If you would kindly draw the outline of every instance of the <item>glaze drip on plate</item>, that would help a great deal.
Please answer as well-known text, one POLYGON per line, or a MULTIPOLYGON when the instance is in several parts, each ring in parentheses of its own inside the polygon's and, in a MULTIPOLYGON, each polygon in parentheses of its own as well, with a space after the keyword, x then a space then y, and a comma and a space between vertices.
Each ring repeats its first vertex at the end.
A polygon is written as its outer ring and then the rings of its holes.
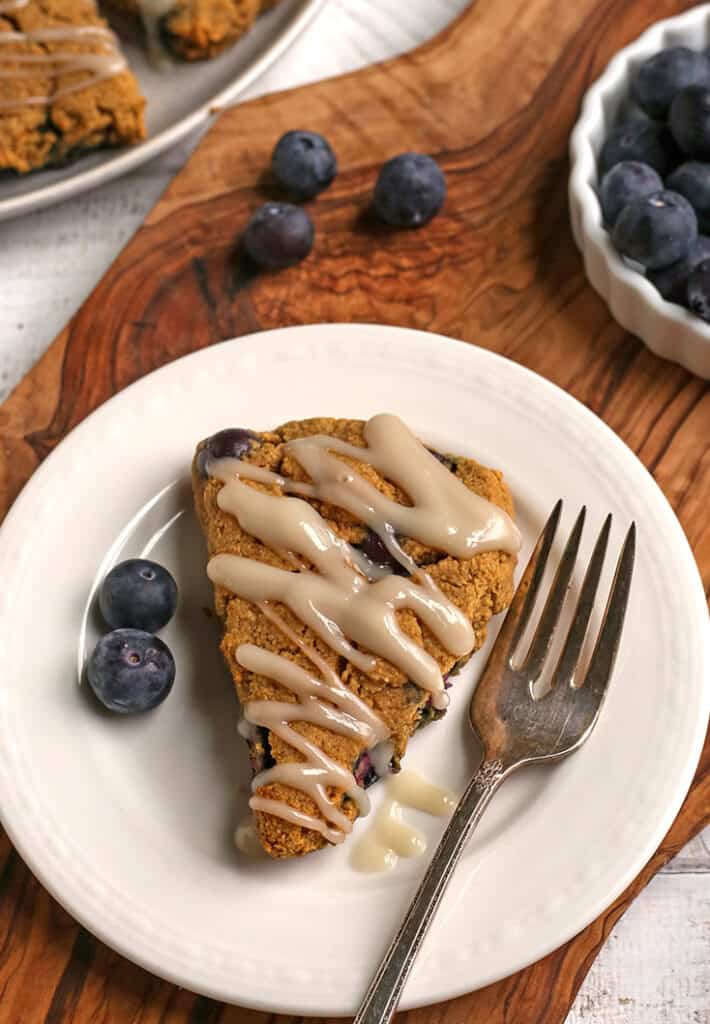
POLYGON ((284 802, 253 795, 249 806, 321 832, 329 842, 339 843, 352 826, 348 817, 332 804, 327 788, 342 790, 365 810, 354 775, 291 727, 291 721, 306 721, 360 740, 368 751, 387 739, 387 729, 371 710, 348 690, 324 660, 300 641, 273 610, 273 604, 283 604, 325 644, 364 673, 369 675, 382 658, 431 695, 432 706, 442 710, 448 702, 441 670, 435 659, 400 628, 397 611, 411 609, 447 652, 459 659, 475 647, 475 632, 465 615, 403 551, 396 536, 403 535, 462 560, 488 550, 518 551, 519 534, 509 515, 472 492, 430 453, 397 417, 382 413, 364 426, 365 449, 320 434, 291 441, 284 448, 309 475, 309 482, 296 481, 232 457, 208 462, 208 474, 224 483, 216 499, 220 508, 235 517, 244 531, 288 558, 293 571, 234 554, 217 554, 207 564, 211 582, 259 606, 304 652, 318 672, 311 674, 282 656, 246 643, 237 648, 236 659, 245 669, 270 678, 298 697, 298 702, 256 701, 244 707, 245 719, 278 735, 304 757, 303 761, 276 765, 255 777, 254 790, 276 781, 301 790, 313 799, 324 819, 307 815, 284 802), (319 513, 298 494, 345 509, 376 533, 409 577, 382 573, 335 533, 319 513), (412 504, 406 506, 383 495, 338 454, 372 466, 407 495, 412 504), (244 481, 270 485, 276 493, 268 493, 244 481))
POLYGON ((426 839, 420 831, 403 821, 403 808, 411 808, 438 817, 448 817, 455 808, 456 800, 453 794, 431 783, 414 771, 407 769, 387 779, 384 803, 378 811, 372 823, 358 841, 352 851, 351 863, 357 870, 370 873, 379 873, 392 870, 400 857, 418 857, 426 851, 426 839))

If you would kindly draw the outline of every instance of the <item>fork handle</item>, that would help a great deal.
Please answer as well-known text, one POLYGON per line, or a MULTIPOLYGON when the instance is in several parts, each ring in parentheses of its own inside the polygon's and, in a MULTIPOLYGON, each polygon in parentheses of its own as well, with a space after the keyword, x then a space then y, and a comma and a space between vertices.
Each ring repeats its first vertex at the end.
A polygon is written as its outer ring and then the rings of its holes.
POLYGON ((493 794, 511 769, 498 760, 483 762, 467 787, 453 814, 406 915, 364 997, 353 1024, 387 1024, 393 1016, 420 947, 467 841, 480 819, 493 794))

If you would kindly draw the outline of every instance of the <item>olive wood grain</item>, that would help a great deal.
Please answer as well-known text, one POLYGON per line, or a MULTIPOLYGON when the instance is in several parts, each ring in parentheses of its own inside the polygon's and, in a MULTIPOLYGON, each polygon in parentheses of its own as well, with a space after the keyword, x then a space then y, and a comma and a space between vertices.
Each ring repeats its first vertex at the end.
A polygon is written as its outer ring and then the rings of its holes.
MULTIPOLYGON (((707 588, 710 583, 710 403, 705 382, 655 357, 612 321, 606 307, 588 286, 570 232, 566 203, 567 141, 583 92, 614 52, 652 22, 690 6, 671 0, 574 0, 477 0, 448 31, 417 51, 348 76, 260 99, 222 114, 137 233, 51 348, 0 409, 0 518, 41 459, 90 411, 133 380, 176 357, 228 337, 280 325, 322 321, 375 321, 435 330, 491 348, 531 368, 568 390, 606 421, 638 455, 663 489, 687 532, 707 588), (254 275, 240 258, 236 240, 250 210, 270 191, 264 172, 273 143, 283 130, 301 126, 324 132, 338 153, 342 172, 330 189, 310 205, 318 229, 314 255, 303 264, 280 274, 254 275), (404 149, 426 150, 442 162, 450 186, 445 212, 420 232, 395 232, 376 226, 368 214, 369 195, 382 160, 404 149)), ((4 1024, 128 1024, 263 1024, 287 1019, 225 1006, 160 981, 109 950, 77 925, 38 885, 4 836, 0 840, 0 1016, 4 1024)), ((401 1015, 410 1024, 561 1024, 596 954, 621 914, 652 877, 710 818, 710 742, 706 748, 684 808, 653 858, 623 895, 577 938, 517 975, 453 1002, 401 1015)))

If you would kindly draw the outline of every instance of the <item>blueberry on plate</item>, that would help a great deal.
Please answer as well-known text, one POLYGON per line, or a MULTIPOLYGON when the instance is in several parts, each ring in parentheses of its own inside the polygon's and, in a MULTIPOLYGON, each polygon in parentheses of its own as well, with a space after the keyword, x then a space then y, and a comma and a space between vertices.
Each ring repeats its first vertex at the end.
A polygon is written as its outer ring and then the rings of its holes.
POLYGON ((635 161, 623 161, 609 170, 602 179, 599 192, 604 222, 612 228, 624 206, 634 199, 641 198, 663 189, 663 181, 655 170, 648 165, 635 161))
POLYGON ((677 46, 660 51, 642 63, 633 78, 631 85, 631 93, 636 102, 653 118, 662 119, 666 117, 675 95, 683 88, 693 85, 701 85, 710 86, 710 63, 705 55, 682 46, 677 46))
POLYGON ((684 196, 694 208, 701 230, 710 230, 710 164, 697 161, 687 161, 675 169, 666 180, 666 187, 684 196))
POLYGON ((679 194, 666 190, 662 190, 649 196, 634 200, 623 208, 617 219, 612 236, 615 247, 624 255, 651 269, 668 266, 686 255, 698 234, 696 215, 687 200, 679 194))
POLYGON ((665 127, 653 121, 634 119, 617 124, 612 130, 602 146, 599 156, 599 171, 600 177, 604 175, 614 166, 623 161, 635 161, 647 164, 663 176, 679 161, 674 141, 665 127))
POLYGON ((656 288, 665 300, 682 305, 686 305, 688 279, 693 269, 701 262, 710 259, 710 238, 699 234, 686 256, 664 268, 647 271, 647 278, 656 288))
POLYGON ((337 161, 334 153, 326 139, 318 133, 302 130, 292 130, 285 133, 279 140, 273 150, 271 164, 273 176, 278 184, 299 199, 309 199, 320 193, 331 184, 337 173, 337 161))
POLYGON ((438 164, 428 155, 408 151, 386 162, 381 169, 376 184, 373 199, 374 210, 385 223, 397 227, 420 227, 432 219, 440 211, 446 196, 446 183, 444 175, 438 164))
POLYGON ((710 156, 710 88, 694 84, 677 93, 671 105, 669 117, 670 129, 675 140, 684 154, 697 157, 710 156))
POLYGON ((124 561, 113 567, 104 579, 99 592, 99 605, 103 618, 112 629, 128 627, 153 633, 165 626, 174 614, 177 603, 177 587, 174 579, 167 569, 153 561, 138 558, 124 561))
POLYGON ((175 676, 175 663, 170 650, 161 639, 145 631, 132 629, 117 629, 103 636, 98 642, 87 663, 87 679, 98 700, 109 710, 123 714, 135 713, 150 710, 163 701, 171 690, 175 676))
POLYGON ((312 249, 314 238, 314 226, 308 213, 300 207, 289 203, 269 202, 257 209, 249 221, 243 239, 246 250, 255 263, 262 267, 270 269, 279 269, 295 265, 308 256, 312 249))
POLYGON ((704 320, 710 322, 710 258, 698 264, 691 273, 687 281, 686 298, 688 308, 704 320))

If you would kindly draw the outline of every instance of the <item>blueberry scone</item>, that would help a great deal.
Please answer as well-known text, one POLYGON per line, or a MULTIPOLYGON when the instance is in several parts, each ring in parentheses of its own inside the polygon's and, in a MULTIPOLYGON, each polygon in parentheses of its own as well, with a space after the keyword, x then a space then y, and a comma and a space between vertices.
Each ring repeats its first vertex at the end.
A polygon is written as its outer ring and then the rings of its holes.
POLYGON ((22 173, 61 164, 77 155, 103 147, 136 143, 146 136, 143 115, 145 102, 119 48, 118 39, 99 15, 93 0, 0 0, 0 169, 22 173))
POLYGON ((301 855, 343 840, 367 805, 366 788, 386 771, 397 771, 411 735, 423 724, 441 716, 447 707, 450 678, 484 642, 488 620, 510 603, 519 537, 512 519, 512 499, 500 473, 469 458, 442 454, 426 448, 397 417, 385 413, 367 421, 322 418, 289 422, 271 432, 227 429, 199 443, 193 462, 195 506, 208 546, 208 571, 223 632, 221 647, 243 711, 240 731, 248 741, 254 774, 251 802, 258 837, 267 854, 279 858, 301 855))
POLYGON ((147 26, 157 22, 158 34, 162 41, 173 54, 185 60, 196 60, 214 57, 234 43, 251 28, 258 15, 276 5, 281 0, 166 0, 109 0, 111 6, 130 15, 142 18, 147 26))

